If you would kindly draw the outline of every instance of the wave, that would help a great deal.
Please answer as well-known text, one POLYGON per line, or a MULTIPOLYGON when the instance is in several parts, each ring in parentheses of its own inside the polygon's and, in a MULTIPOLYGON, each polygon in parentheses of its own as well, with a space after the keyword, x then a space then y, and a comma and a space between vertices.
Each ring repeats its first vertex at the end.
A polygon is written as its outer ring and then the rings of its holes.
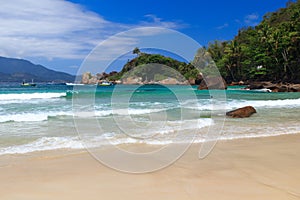
POLYGON ((169 122, 173 125, 172 126, 159 130, 148 130, 151 132, 142 134, 137 137, 131 137, 127 134, 105 133, 101 135, 81 137, 77 136, 73 136, 53 137, 47 136, 39 138, 25 144, 5 147, 0 148, 0 155, 9 154, 24 154, 39 151, 45 151, 63 149, 75 149, 95 148, 109 145, 132 144, 165 145, 187 143, 201 143, 214 140, 229 140, 253 138, 270 137, 284 135, 295 134, 299 133, 297 130, 293 131, 286 131, 275 133, 234 134, 223 134, 211 137, 208 137, 204 132, 200 134, 196 131, 189 131, 214 125, 212 119, 202 119, 200 120, 190 120, 169 122), (178 130, 179 138, 169 137, 178 130), (153 135, 153 137, 142 139, 144 135, 143 134, 148 134, 153 135), (152 134, 157 132, 161 134, 152 134), (177 125, 181 125, 179 129, 177 125))
POLYGON ((300 99, 287 99, 283 100, 249 100, 245 101, 241 100, 237 100, 229 101, 227 104, 227 108, 233 109, 234 108, 246 106, 250 105, 257 108, 266 108, 281 107, 283 108, 288 107, 286 108, 300 107, 300 99))
POLYGON ((36 122, 45 121, 52 117, 65 116, 72 116, 74 115, 70 112, 51 112, 47 113, 23 113, 17 114, 1 115, 0 118, 0 123, 7 122, 36 122))
POLYGON ((47 93, 43 92, 45 93, 29 93, 11 94, 0 94, 0 101, 17 100, 23 100, 40 99, 45 99, 58 98, 66 96, 66 93, 47 93))
MULTIPOLYGON (((100 147, 106 145, 134 144, 164 145, 176 144, 185 143, 185 140, 177 141, 172 140, 168 139, 164 140, 140 140, 132 138, 122 138, 114 140, 105 140, 103 136, 99 137, 99 136, 91 138, 89 142, 85 143, 77 136, 69 136, 65 137, 43 137, 31 142, 26 144, 6 147, 0 149, 0 155, 13 154, 24 154, 41 151, 46 151, 68 149, 78 150, 82 149, 86 149, 86 146, 89 146, 89 148, 93 148, 100 147)), ((213 139, 207 139, 199 138, 192 141, 194 143, 200 143, 217 140, 222 141, 241 139, 257 138, 266 137, 273 137, 283 135, 299 134, 298 133, 290 132, 289 133, 277 134, 259 134, 255 135, 255 134, 242 135, 230 136, 221 136, 217 138, 213 139)), ((189 139, 188 142, 191 142, 189 139)))
POLYGON ((41 112, 25 113, 11 114, 6 114, 0 115, 0 123, 9 122, 35 122, 46 121, 50 118, 53 118, 63 116, 75 116, 81 118, 106 117, 113 115, 117 116, 138 115, 148 114, 152 113, 164 111, 164 109, 125 109, 105 110, 101 110, 97 111, 97 110, 89 112, 77 112, 73 113, 71 108, 69 109, 72 111, 63 111, 41 112))
POLYGON ((129 115, 140 115, 154 113, 158 112, 167 111, 164 109, 112 109, 114 110, 97 111, 95 112, 96 116, 103 116, 116 115, 120 115, 124 116, 129 115))
POLYGON ((230 100, 230 99, 223 102, 218 101, 206 100, 189 100, 183 103, 182 104, 183 109, 184 108, 203 111, 201 110, 211 110, 224 109, 229 110, 238 108, 246 106, 252 106, 256 108, 289 108, 300 107, 300 99, 294 99, 274 100, 230 100))
POLYGON ((284 100, 265 100, 267 101, 259 100, 230 100, 221 105, 220 101, 213 105, 208 101, 202 101, 203 103, 187 101, 181 105, 173 105, 169 107, 157 108, 123 108, 109 109, 109 107, 102 107, 104 108, 97 107, 89 112, 72 111, 72 107, 65 108, 61 111, 48 111, 44 112, 40 111, 32 112, 28 111, 28 112, 17 113, 7 114, 4 113, 0 115, 0 123, 7 122, 32 122, 45 121, 50 118, 62 116, 73 116, 85 118, 98 117, 120 116, 137 115, 145 115, 154 113, 167 112, 181 108, 199 111, 224 110, 230 110, 250 105, 258 109, 279 108, 300 108, 300 99, 288 99, 284 100))
POLYGON ((182 131, 192 129, 201 128, 212 125, 212 120, 208 119, 199 119, 195 120, 177 121, 169 122, 169 126, 167 126, 163 129, 159 129, 159 126, 157 129, 151 130, 147 133, 140 134, 139 137, 131 137, 126 134, 122 134, 110 133, 108 132, 101 135, 91 136, 75 136, 53 137, 48 136, 39 138, 33 141, 21 145, 17 145, 0 148, 0 155, 9 154, 24 154, 39 151, 44 151, 62 149, 78 149, 93 148, 100 147, 106 145, 133 144, 141 144, 160 145, 164 145, 169 144, 174 142, 173 138, 166 134, 171 133, 178 131, 182 131), (153 140, 152 138, 140 139, 136 138, 143 138, 144 134, 154 135, 153 140), (158 132, 159 136, 155 133, 158 132))
POLYGON ((122 131, 124 131, 128 134, 133 136, 136 138, 146 138, 148 139, 155 135, 154 139, 155 138, 159 138, 166 139, 166 137, 174 137, 174 135, 178 134, 183 131, 185 132, 189 132, 194 133, 195 129, 197 132, 197 130, 210 126, 214 124, 213 120, 208 118, 206 119, 197 119, 187 120, 165 121, 152 121, 150 125, 148 126, 142 127, 135 124, 131 126, 132 122, 128 122, 124 121, 123 125, 118 124, 116 125, 121 126, 122 131))
POLYGON ((226 141, 230 140, 247 139, 260 138, 273 137, 285 135, 292 135, 299 134, 299 131, 292 131, 288 132, 286 131, 284 132, 279 133, 265 134, 262 133, 258 134, 251 134, 235 135, 219 136, 218 138, 210 139, 202 139, 204 138, 194 140, 193 143, 201 143, 211 141, 226 141))
POLYGON ((23 154, 38 151, 54 150, 59 149, 83 149, 84 147, 79 137, 42 137, 30 143, 24 144, 23 145, 11 146, 0 149, 0 155, 9 154, 23 154))

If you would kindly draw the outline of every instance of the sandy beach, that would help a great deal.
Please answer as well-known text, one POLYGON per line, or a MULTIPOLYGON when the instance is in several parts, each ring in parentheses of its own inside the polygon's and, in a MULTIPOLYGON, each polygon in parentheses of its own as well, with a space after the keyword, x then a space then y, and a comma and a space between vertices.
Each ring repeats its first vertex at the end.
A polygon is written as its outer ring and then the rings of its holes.
POLYGON ((223 141, 219 141, 213 151, 204 160, 199 160, 197 157, 200 144, 194 144, 177 162, 165 169, 152 173, 136 175, 117 172, 101 164, 85 151, 57 151, 43 152, 21 155, 6 155, 0 157, 0 200, 22 199, 37 200, 46 199, 70 199, 74 200, 89 199, 169 199, 236 199, 300 199, 300 134, 263 138, 223 141))

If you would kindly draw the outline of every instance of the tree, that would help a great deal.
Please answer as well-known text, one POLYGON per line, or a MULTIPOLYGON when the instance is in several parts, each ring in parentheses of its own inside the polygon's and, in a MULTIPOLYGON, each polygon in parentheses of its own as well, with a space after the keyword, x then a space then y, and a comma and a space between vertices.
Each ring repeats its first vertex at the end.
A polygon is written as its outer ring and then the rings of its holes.
POLYGON ((137 54, 139 56, 141 53, 140 49, 137 47, 133 50, 133 54, 137 54))
POLYGON ((256 26, 240 29, 237 35, 230 41, 224 42, 216 41, 213 43, 209 44, 208 51, 216 63, 221 73, 227 81, 248 80, 291 81, 289 82, 300 81, 300 53, 299 49, 300 45, 300 0, 288 2, 286 8, 282 8, 275 12, 266 14, 263 18, 262 22, 256 26))

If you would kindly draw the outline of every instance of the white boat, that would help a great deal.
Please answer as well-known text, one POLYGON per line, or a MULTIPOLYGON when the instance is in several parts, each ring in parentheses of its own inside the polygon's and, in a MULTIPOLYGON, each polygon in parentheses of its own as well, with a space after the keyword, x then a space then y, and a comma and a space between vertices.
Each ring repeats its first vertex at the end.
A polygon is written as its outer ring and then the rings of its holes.
POLYGON ((107 81, 102 81, 104 82, 101 82, 97 85, 102 86, 109 86, 114 85, 112 83, 107 81))
POLYGON ((269 93, 273 91, 270 89, 265 88, 261 89, 255 89, 251 91, 261 92, 265 92, 269 93))
POLYGON ((24 81, 22 82, 21 86, 26 87, 34 87, 37 85, 33 82, 33 78, 31 83, 28 83, 24 81))

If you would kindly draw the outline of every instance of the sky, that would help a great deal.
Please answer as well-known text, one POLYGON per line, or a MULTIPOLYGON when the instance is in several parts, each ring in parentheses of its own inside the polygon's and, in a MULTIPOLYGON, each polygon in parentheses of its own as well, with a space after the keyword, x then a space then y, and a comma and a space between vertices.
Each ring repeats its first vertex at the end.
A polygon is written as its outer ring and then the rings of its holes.
MULTIPOLYGON (((101 49, 100 54, 104 53, 99 62, 106 60, 101 65, 114 61, 121 48, 125 50, 139 45, 138 36, 131 35, 116 37, 112 41, 110 38, 119 33, 137 28, 150 27, 157 27, 162 29, 144 29, 148 31, 138 31, 141 35, 150 37, 165 33, 164 29, 174 30, 194 40, 202 46, 207 46, 209 42, 216 40, 231 40, 241 28, 256 25, 261 21, 265 13, 273 12, 286 5, 287 0, 212 0, 208 1, 194 0, 175 0, 171 1, 163 0, 59 0, 14 0, 12 1, 2 1, 0 8, 0 56, 25 59, 29 60, 34 63, 43 65, 48 68, 73 74, 78 74, 80 68, 91 51, 100 44, 101 49), (108 39, 111 43, 102 43, 108 39)), ((183 42, 176 40, 172 41, 179 49, 183 42)))

